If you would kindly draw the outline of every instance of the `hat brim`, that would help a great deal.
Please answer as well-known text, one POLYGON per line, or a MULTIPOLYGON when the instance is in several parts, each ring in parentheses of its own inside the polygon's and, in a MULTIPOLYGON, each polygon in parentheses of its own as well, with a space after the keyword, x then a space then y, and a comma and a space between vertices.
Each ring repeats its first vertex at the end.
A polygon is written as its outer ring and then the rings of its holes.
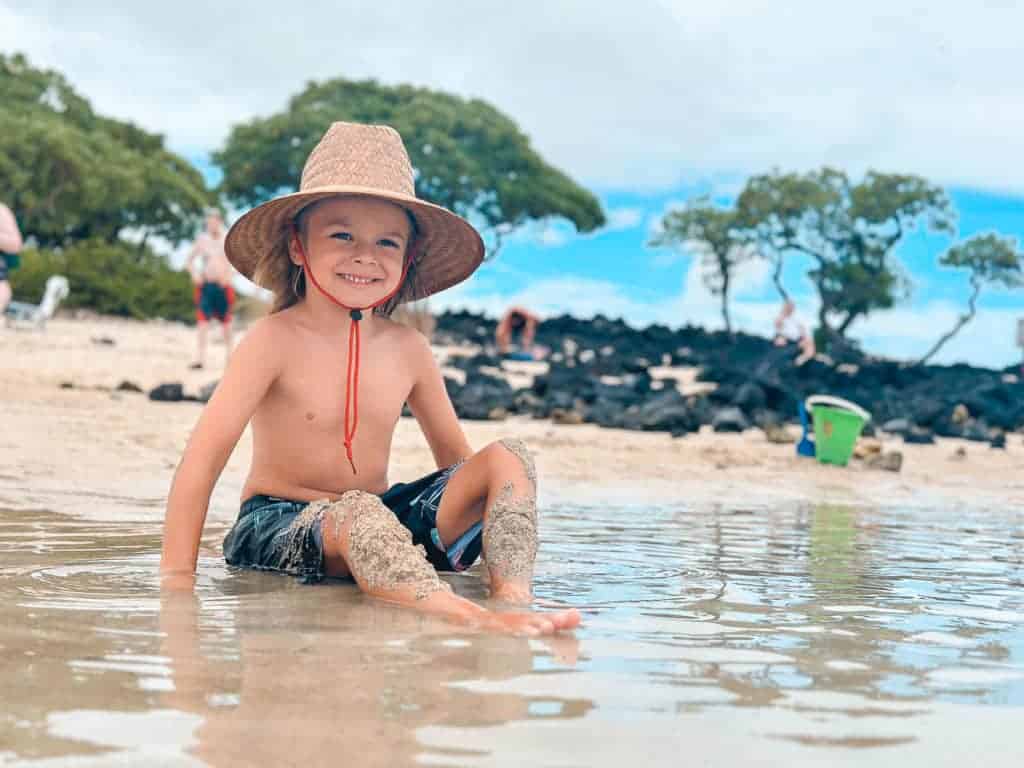
POLYGON ((470 276, 482 263, 484 256, 484 244, 478 232, 463 218, 440 206, 409 196, 359 186, 328 186, 289 194, 267 202, 247 212, 232 226, 226 236, 225 251, 230 263, 245 277, 256 282, 254 275, 257 266, 263 258, 288 259, 287 244, 291 224, 302 209, 318 200, 335 196, 354 196, 374 198, 394 203, 408 210, 416 220, 418 231, 415 282, 401 296, 401 301, 412 301, 424 298, 458 284, 470 276))

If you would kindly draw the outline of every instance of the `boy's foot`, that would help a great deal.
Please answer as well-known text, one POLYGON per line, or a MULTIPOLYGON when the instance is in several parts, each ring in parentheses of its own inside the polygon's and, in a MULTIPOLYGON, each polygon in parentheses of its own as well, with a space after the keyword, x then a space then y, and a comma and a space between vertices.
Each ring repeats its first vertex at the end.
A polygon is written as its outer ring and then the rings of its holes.
POLYGON ((511 582, 505 582, 498 585, 491 584, 490 597, 495 600, 522 605, 529 605, 532 601, 532 593, 529 584, 519 584, 511 582))
POLYGON ((580 613, 575 609, 547 613, 490 613, 481 622, 484 628, 497 631, 529 636, 546 635, 565 630, 571 630, 577 628, 581 622, 580 613))

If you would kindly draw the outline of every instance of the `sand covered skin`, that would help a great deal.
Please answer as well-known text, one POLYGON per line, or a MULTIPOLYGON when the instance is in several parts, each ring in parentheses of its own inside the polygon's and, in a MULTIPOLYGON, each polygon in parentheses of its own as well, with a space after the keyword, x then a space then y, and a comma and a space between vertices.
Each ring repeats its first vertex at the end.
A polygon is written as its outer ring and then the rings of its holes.
MULTIPOLYGON (((56 319, 43 332, 0 330, 0 500, 9 508, 71 509, 96 518, 138 519, 140 512, 161 518, 171 476, 201 409, 197 403, 152 403, 142 394, 112 391, 125 379, 147 390, 163 382, 180 381, 193 393, 216 378, 215 371, 188 371, 194 349, 194 329, 179 324, 102 319, 56 319)), ((749 508, 787 502, 825 501, 851 504, 958 505, 977 507, 1024 507, 1024 437, 1009 434, 1007 450, 995 450, 984 444, 938 438, 936 445, 903 445, 899 439, 884 442, 905 454, 901 473, 872 470, 859 463, 840 469, 795 456, 792 445, 771 445, 757 429, 740 435, 703 432, 675 440, 666 434, 603 429, 594 425, 556 425, 548 421, 517 417, 503 422, 462 422, 472 446, 479 448, 513 434, 522 439, 536 457, 541 507, 563 499, 585 504, 661 503, 749 508)), ((403 418, 397 428, 392 448, 391 482, 419 477, 435 469, 429 448, 414 420, 403 418)), ((234 520, 251 452, 248 429, 228 462, 212 498, 208 520, 224 526, 234 520)), ((214 345, 210 361, 218 361, 223 349, 214 345)))
POLYGON ((537 507, 535 499, 531 496, 516 495, 514 485, 510 482, 503 486, 491 508, 487 512, 483 529, 483 548, 489 569, 501 579, 531 579, 538 548, 537 507))
POLYGON ((520 489, 518 493, 513 482, 508 482, 503 485, 491 507, 486 511, 483 529, 483 547, 488 566, 492 573, 503 579, 531 579, 539 545, 536 493, 537 481, 535 463, 532 454, 522 439, 504 438, 498 442, 520 461, 530 489, 520 489))
MULTIPOLYGON (((359 491, 344 493, 332 507, 339 514, 351 519, 349 551, 349 565, 355 577, 370 590, 393 590, 405 587, 413 588, 416 600, 421 600, 438 591, 451 591, 450 585, 440 580, 434 568, 426 559, 426 553, 422 546, 412 544, 411 532, 400 524, 394 514, 374 495, 359 491)), ((339 531, 344 522, 343 517, 339 522, 339 531)))

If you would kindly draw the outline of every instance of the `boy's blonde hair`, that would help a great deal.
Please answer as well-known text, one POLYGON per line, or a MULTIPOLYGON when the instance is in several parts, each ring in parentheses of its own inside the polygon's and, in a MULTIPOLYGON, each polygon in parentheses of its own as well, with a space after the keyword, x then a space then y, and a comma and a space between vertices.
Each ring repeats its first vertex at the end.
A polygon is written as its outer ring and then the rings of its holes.
MULTIPOLYGON (((255 265, 253 275, 257 283, 273 293, 272 313, 279 312, 302 301, 306 294, 306 280, 304 268, 293 263, 290 258, 280 258, 280 253, 288 254, 292 227, 285 227, 279 236, 281 241, 272 248, 265 250, 255 265)), ((402 208, 408 218, 410 226, 410 236, 405 248, 405 258, 410 260, 406 272, 404 281, 397 292, 387 301, 373 310, 375 314, 389 317, 400 303, 415 295, 416 279, 416 254, 415 249, 418 232, 416 219, 408 209, 402 208)), ((319 203, 333 198, 323 198, 312 203, 299 210, 293 218, 294 228, 304 240, 306 234, 306 221, 310 213, 319 203)))

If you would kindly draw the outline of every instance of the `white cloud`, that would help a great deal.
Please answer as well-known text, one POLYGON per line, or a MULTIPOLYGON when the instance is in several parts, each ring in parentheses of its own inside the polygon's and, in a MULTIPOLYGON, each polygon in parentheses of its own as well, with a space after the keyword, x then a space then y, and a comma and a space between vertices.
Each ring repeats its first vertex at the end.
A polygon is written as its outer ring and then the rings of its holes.
POLYGON ((643 209, 638 207, 623 207, 607 210, 607 225, 594 234, 599 234, 607 232, 626 230, 634 228, 642 221, 644 214, 643 209))
POLYGON ((692 257, 681 249, 674 249, 664 248, 655 251, 650 261, 652 267, 662 269, 671 267, 692 257))
POLYGON ((857 172, 867 167, 917 172, 941 182, 1022 189, 1020 174, 1009 158, 1024 156, 1024 102, 1019 97, 1019 35, 1024 23, 1023 3, 892 3, 887 0, 840 3, 792 0, 783 6, 761 0, 696 3, 683 0, 639 0, 628 4, 558 0, 542 3, 510 3, 482 0, 469 13, 465 2, 408 3, 391 0, 309 1, 297 6, 257 0, 248 3, 181 1, 171 4, 0 0, 0 50, 24 50, 39 64, 58 68, 102 110, 165 133, 178 150, 204 150, 220 145, 232 124, 279 110, 309 80, 340 76, 413 83, 486 99, 515 118, 547 159, 588 184, 628 188, 669 185, 684 177, 836 164, 857 172))
POLYGON ((538 280, 521 290, 511 294, 493 293, 478 293, 472 290, 472 283, 464 284, 431 299, 431 306, 440 309, 468 309, 497 317, 511 305, 524 305, 544 317, 566 313, 585 318, 601 313, 609 317, 621 317, 631 324, 641 326, 656 322, 666 322, 669 313, 665 304, 639 301, 626 294, 626 287, 608 281, 572 276, 538 280))
POLYGON ((559 228, 548 222, 546 225, 542 227, 536 238, 537 242, 544 247, 557 247, 565 244, 568 240, 568 236, 559 228))
MULTIPOLYGON (((538 280, 513 293, 477 290, 472 280, 430 299, 436 309, 467 309, 498 317, 508 306, 524 305, 544 317, 566 313, 579 317, 591 317, 599 313, 611 317, 620 317, 633 326, 661 323, 676 327, 686 324, 702 325, 715 328, 722 327, 719 299, 711 294, 701 278, 699 266, 692 266, 687 272, 678 294, 658 300, 637 298, 630 287, 609 281, 569 275, 538 280)), ((777 304, 734 301, 731 308, 739 326, 755 332, 764 332, 777 312, 777 304)), ((754 262, 740 266, 736 276, 737 296, 755 292, 764 285, 765 272, 754 262)))
MULTIPOLYGON (((867 349, 902 358, 917 359, 927 352, 942 335, 953 328, 966 307, 943 301, 935 301, 912 308, 899 308, 874 314, 851 329, 851 336, 862 341, 867 349)), ((946 364, 965 362, 977 365, 1001 368, 1021 359, 1021 350, 1015 345, 1017 319, 1024 316, 1024 310, 984 308, 941 349, 932 362, 946 364)))

